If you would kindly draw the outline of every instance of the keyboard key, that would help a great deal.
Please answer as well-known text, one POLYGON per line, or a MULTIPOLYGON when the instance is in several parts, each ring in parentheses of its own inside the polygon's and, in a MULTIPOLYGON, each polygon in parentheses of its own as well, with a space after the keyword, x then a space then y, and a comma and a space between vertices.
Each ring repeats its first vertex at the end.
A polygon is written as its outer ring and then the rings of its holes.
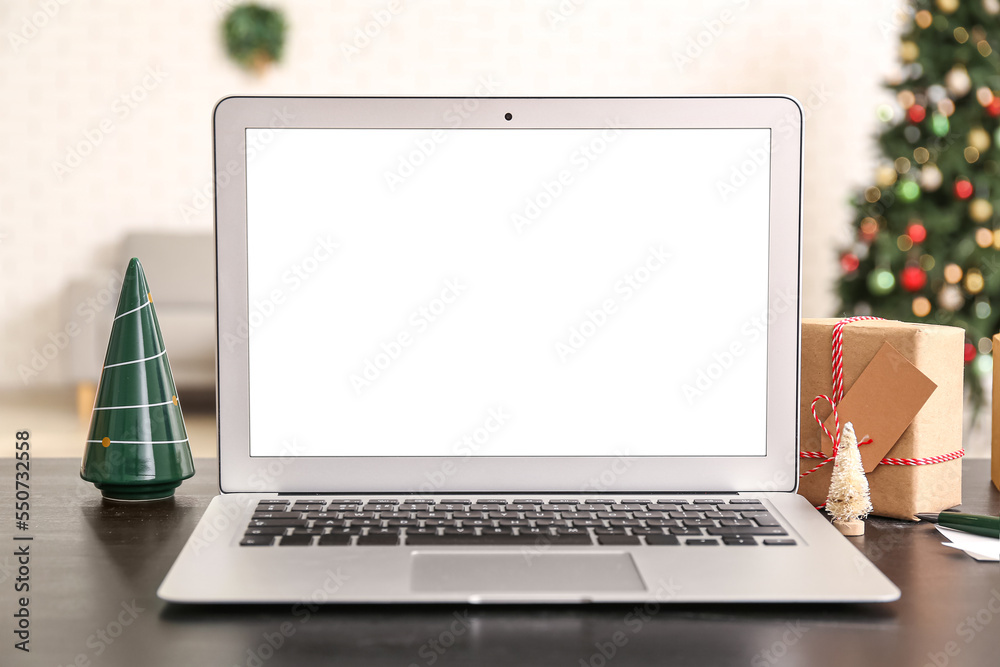
POLYGON ((468 506, 460 504, 452 503, 440 503, 433 506, 433 510, 436 512, 465 511, 468 506))
POLYGON ((674 519, 694 519, 701 518, 701 514, 699 512, 679 511, 674 511, 668 513, 669 518, 674 519))
POLYGON ((361 499, 338 498, 328 500, 328 503, 333 504, 361 504, 361 499))
POLYGON ((348 546, 351 541, 351 534, 325 534, 320 537, 318 543, 319 546, 348 546))
POLYGON ((725 545, 734 546, 744 546, 757 545, 756 540, 752 537, 747 537, 727 536, 722 538, 725 545))
POLYGON ((665 527, 680 527, 680 523, 678 520, 668 519, 649 519, 645 521, 648 526, 665 527))
POLYGON ((598 527, 604 525, 603 521, 599 519, 575 519, 571 521, 575 527, 598 527))
POLYGON ((273 536, 277 535, 281 535, 285 533, 287 529, 283 527, 273 526, 265 526, 263 527, 248 527, 245 534, 248 536, 253 535, 269 535, 273 536))
POLYGON ((642 521, 635 519, 611 519, 607 522, 612 526, 616 526, 620 527, 627 526, 640 526, 642 521))
POLYGON ((489 518, 485 512, 478 511, 462 512, 454 512, 452 515, 454 519, 484 519, 489 518))
POLYGON ((756 499, 740 498, 729 499, 729 504, 761 504, 761 501, 756 499))
POLYGON ((434 526, 452 526, 457 525, 454 520, 446 519, 424 519, 424 525, 429 527, 434 526))
POLYGON ((708 535, 785 535, 787 534, 782 527, 768 527, 750 526, 748 527, 728 527, 706 528, 708 535))
POLYGON ((369 527, 376 527, 381 526, 381 519, 350 519, 350 525, 358 527, 362 526, 369 527))
POLYGON ((362 507, 362 512, 374 512, 385 511, 392 512, 396 510, 397 506, 396 504, 382 503, 369 503, 362 507))
POLYGON ((362 528, 359 526, 336 526, 331 528, 331 532, 328 534, 346 534, 353 535, 362 533, 362 528))
POLYGON ((645 536, 646 544, 652 546, 676 546, 680 544, 680 542, 676 536, 663 534, 649 534, 645 536))
POLYGON ((561 517, 564 519, 592 519, 596 518, 593 512, 566 511, 561 513, 561 517))
POLYGON ((427 511, 430 507, 426 504, 401 504, 397 507, 400 512, 427 511))
POLYGON ((619 511, 600 511, 596 513, 597 518, 608 519, 623 519, 632 518, 629 512, 619 511))
POLYGON ((764 539, 762 544, 769 546, 792 546, 796 545, 796 541, 793 539, 783 539, 779 538, 777 539, 764 539))
POLYGON ((620 504, 639 504, 646 505, 651 503, 652 501, 648 499, 622 499, 620 504))
POLYGON ((780 526, 780 522, 767 512, 743 512, 743 518, 754 521, 759 526, 771 527, 780 526))
POLYGON ((613 511, 632 510, 630 511, 641 510, 639 511, 645 510, 645 506, 641 504, 631 503, 618 503, 610 505, 613 511))
POLYGON ((290 504, 290 501, 286 499, 266 499, 258 502, 258 506, 263 505, 286 505, 290 504))
POLYGON ((608 535, 598 535, 597 538, 600 545, 639 545, 640 541, 639 537, 634 535, 610 534, 608 535))
POLYGON ((415 527, 419 526, 419 521, 416 519, 391 519, 386 522, 389 527, 407 527, 411 526, 415 527))
POLYGON ((633 513, 634 518, 639 519, 647 519, 664 518, 665 514, 662 512, 656 511, 637 511, 633 513))
POLYGON ((544 503, 544 500, 540 499, 530 499, 521 498, 515 499, 512 502, 516 504, 522 504, 539 505, 544 503))
POLYGON ((513 528, 506 526, 491 526, 482 528, 480 532, 481 535, 500 535, 513 534, 513 528))
POLYGON ((260 520, 251 520, 248 525, 251 527, 263 527, 267 526, 278 527, 286 527, 307 526, 309 521, 302 519, 262 519, 260 520))
MULTIPOLYGON (((642 526, 631 527, 632 534, 641 535, 657 534, 662 535, 665 533, 662 527, 650 526, 648 527, 642 526)), ((610 530, 622 530, 618 528, 607 529, 610 530)))
POLYGON ((273 544, 275 539, 273 535, 247 535, 241 540, 240 545, 243 546, 269 546, 273 544))
POLYGON ((314 527, 324 527, 341 526, 346 525, 347 521, 340 519, 315 519, 313 523, 314 527))
POLYGON ((740 518, 739 513, 731 511, 705 511, 705 517, 712 519, 736 518, 740 518))
POLYGON ((703 534, 700 528, 673 527, 667 529, 671 535, 688 536, 692 536, 696 535, 701 536, 703 534))
POLYGON ((399 534, 380 534, 359 535, 357 541, 357 546, 393 546, 399 543, 399 534))
POLYGON ((574 511, 576 506, 575 504, 569 504, 565 503, 553 504, 550 503, 541 505, 540 508, 543 511, 553 511, 557 512, 570 511, 574 511))
POLYGON ((414 514, 410 512, 392 511, 383 511, 379 513, 379 518, 384 519, 409 519, 414 518, 414 514))
POLYGON ((384 504, 397 505, 400 501, 397 499, 393 499, 375 498, 373 499, 369 499, 368 502, 370 504, 384 504))
POLYGON ((595 504, 581 503, 576 506, 576 511, 581 512, 586 512, 605 511, 607 508, 607 506, 602 504, 595 504))
POLYGON ((375 518, 375 512, 370 512, 346 511, 341 513, 341 518, 350 519, 370 519, 375 518))
POLYGON ((314 520, 319 519, 335 519, 339 517, 337 512, 328 512, 311 512, 306 514, 305 518, 314 520))
POLYGON ((647 511, 661 511, 659 512, 680 511, 680 505, 672 504, 665 504, 658 503, 647 505, 647 511))
POLYGON ((721 504, 726 502, 720 499, 694 499, 693 504, 709 504, 716 505, 721 504))
POLYGON ((626 528, 622 527, 597 527, 594 529, 594 533, 600 535, 620 534, 623 535, 628 534, 626 528))
POLYGON ((735 504, 731 503, 729 504, 721 504, 716 506, 716 511, 734 511, 738 512, 757 511, 765 511, 764 507, 759 505, 735 504))
POLYGON ((716 525, 714 521, 710 519, 683 519, 682 522, 683 526, 688 527, 713 527, 716 525))
POLYGON ((305 535, 319 535, 323 533, 323 528, 307 528, 297 527, 292 530, 291 534, 292 536, 305 535))
POLYGON ((717 546, 719 542, 715 539, 687 539, 684 545, 703 546, 717 546))
POLYGON ((526 527, 530 527, 530 521, 523 519, 500 519, 498 522, 500 526, 514 527, 515 526, 519 527, 521 526, 526 527))
POLYGON ((701 505, 693 504, 685 504, 681 505, 681 511, 692 512, 700 512, 712 509, 712 508, 701 505))
POLYGON ((745 519, 731 519, 727 518, 725 519, 721 519, 719 523, 722 526, 750 526, 757 525, 753 522, 745 519))
POLYGON ((252 516, 253 519, 297 519, 301 518, 301 513, 297 512, 255 512, 252 516))
POLYGON ((575 505, 578 501, 574 499, 550 499, 548 504, 571 504, 575 505))
POLYGON ((610 505, 615 503, 614 501, 609 499, 588 499, 584 501, 588 504, 610 505))
POLYGON ((312 535, 292 535, 282 537, 280 540, 279 546, 307 546, 311 545, 313 537, 312 535))
POLYGON ((511 503, 506 505, 506 511, 511 512, 531 512, 535 511, 538 507, 534 504, 527 503, 511 503))

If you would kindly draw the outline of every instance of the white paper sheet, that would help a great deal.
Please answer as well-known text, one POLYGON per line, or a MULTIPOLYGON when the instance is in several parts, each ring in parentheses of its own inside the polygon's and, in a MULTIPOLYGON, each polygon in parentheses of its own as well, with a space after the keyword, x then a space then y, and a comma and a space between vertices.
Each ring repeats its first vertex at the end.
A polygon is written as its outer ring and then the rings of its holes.
POLYGON ((976 560, 993 562, 1000 561, 1000 539, 972 534, 947 528, 940 525, 935 525, 938 531, 951 542, 941 542, 946 546, 956 548, 964 551, 976 560))

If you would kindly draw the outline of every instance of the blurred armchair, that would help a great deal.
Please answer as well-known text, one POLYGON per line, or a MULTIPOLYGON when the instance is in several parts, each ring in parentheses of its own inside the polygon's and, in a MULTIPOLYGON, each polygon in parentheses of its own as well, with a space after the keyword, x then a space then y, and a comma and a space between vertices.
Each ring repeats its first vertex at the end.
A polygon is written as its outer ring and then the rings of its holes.
POLYGON ((137 257, 141 261, 152 292, 156 311, 175 382, 179 392, 186 390, 213 391, 215 384, 215 274, 214 242, 211 234, 175 234, 142 232, 129 234, 122 242, 113 267, 72 282, 65 293, 62 306, 64 322, 77 322, 80 330, 68 350, 67 378, 76 386, 77 410, 82 422, 89 421, 105 355, 124 270, 130 258, 137 257))

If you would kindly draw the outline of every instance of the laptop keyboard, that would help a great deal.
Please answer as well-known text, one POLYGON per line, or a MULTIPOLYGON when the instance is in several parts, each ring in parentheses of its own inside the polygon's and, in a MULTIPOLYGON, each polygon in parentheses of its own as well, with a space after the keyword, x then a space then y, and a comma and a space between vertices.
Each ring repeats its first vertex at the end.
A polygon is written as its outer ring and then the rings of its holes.
POLYGON ((244 546, 535 546, 787 546, 795 544, 781 524, 759 500, 741 497, 726 499, 566 499, 554 498, 476 499, 367 499, 349 498, 267 499, 259 502, 239 545, 244 546))

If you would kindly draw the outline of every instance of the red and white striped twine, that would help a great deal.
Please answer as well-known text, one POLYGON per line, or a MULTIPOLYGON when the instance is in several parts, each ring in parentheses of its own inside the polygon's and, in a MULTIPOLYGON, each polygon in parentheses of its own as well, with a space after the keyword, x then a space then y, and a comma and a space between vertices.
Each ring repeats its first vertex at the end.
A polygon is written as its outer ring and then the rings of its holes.
MULTIPOLYGON (((865 320, 882 320, 883 318, 868 316, 858 316, 842 319, 834 326, 832 338, 832 358, 833 398, 821 394, 814 398, 811 405, 812 415, 826 436, 830 438, 833 444, 833 456, 827 456, 823 451, 800 451, 800 458, 815 459, 823 459, 818 465, 800 474, 800 478, 806 476, 820 469, 835 458, 840 441, 841 429, 837 406, 843 397, 843 329, 849 323, 865 320), (830 432, 817 414, 816 403, 824 399, 831 407, 834 418, 834 433, 830 432)), ((910 466, 936 464, 964 457, 965 449, 960 449, 949 453, 930 457, 912 458, 899 458, 887 457, 880 460, 879 465, 901 465, 910 466)), ((866 437, 858 443, 859 446, 873 443, 870 438, 866 437)))

